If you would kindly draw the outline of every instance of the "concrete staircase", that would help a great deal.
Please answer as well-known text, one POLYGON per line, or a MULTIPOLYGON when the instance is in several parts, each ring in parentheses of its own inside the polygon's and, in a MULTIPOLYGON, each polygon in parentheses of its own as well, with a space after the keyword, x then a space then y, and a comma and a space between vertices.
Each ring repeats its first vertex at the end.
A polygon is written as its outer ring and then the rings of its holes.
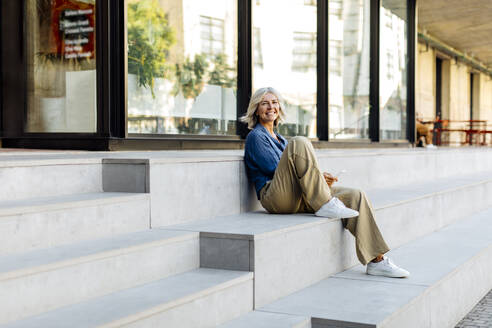
POLYGON ((409 279, 390 279, 366 276, 355 255, 353 236, 343 229, 340 220, 321 219, 310 214, 272 215, 263 212, 246 177, 241 151, 227 151, 15 154, 0 157, 0 327, 211 327, 221 325, 228 327, 453 327, 492 286, 492 149, 467 148, 427 150, 326 150, 318 152, 321 169, 332 172, 347 169, 339 184, 364 189, 373 203, 378 224, 392 250, 390 254, 394 261, 413 273, 409 279))

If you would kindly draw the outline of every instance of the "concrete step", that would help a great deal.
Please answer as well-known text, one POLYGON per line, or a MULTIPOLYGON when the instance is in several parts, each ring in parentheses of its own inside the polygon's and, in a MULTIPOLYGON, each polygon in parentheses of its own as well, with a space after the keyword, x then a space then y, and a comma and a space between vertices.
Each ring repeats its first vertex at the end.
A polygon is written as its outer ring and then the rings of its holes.
MULTIPOLYGON (((261 209, 253 188, 247 181, 242 150, 226 151, 211 151, 110 152, 42 154, 25 156, 0 156, 0 177, 2 184, 0 191, 0 199, 9 200, 102 191, 139 192, 148 192, 152 194, 151 214, 153 227, 160 227, 225 215, 232 215, 261 209), (189 189, 182 186, 194 186, 189 189)), ((345 168, 347 172, 339 178, 343 185, 368 190, 374 188, 391 188, 398 186, 489 171, 492 166, 492 148, 464 148, 440 148, 432 150, 404 149, 343 149, 317 150, 321 170, 335 173, 345 168)))
MULTIPOLYGON (((331 275, 342 271, 358 263, 355 253, 354 240, 351 234, 342 227, 341 221, 316 217, 312 214, 276 215, 257 212, 197 221, 190 223, 168 227, 170 229, 200 232, 200 262, 202 267, 250 271, 255 271, 255 309, 284 296, 306 287, 331 275)), ((439 184, 429 186, 425 184, 415 184, 405 187, 367 192, 374 197, 373 203, 376 213, 376 219, 381 230, 390 247, 393 248, 424 235, 435 231, 457 220, 459 215, 468 214, 485 206, 492 206, 492 182, 489 174, 441 180, 439 184)))
POLYGON ((0 324, 9 322, 95 297, 155 280, 186 271, 199 268, 199 242, 198 233, 177 231, 150 230, 143 232, 121 235, 110 238, 81 242, 73 244, 0 257, 0 324))
MULTIPOLYGON (((174 152, 138 153, 130 155, 149 159, 150 191, 154 200, 152 204, 152 227, 159 227, 183 223, 217 216, 232 215, 261 209, 252 185, 248 183, 243 158, 243 151, 208 151, 206 152, 174 152), (193 187, 183 189, 184 185, 193 187)), ((492 165, 492 148, 475 148, 445 149, 439 148, 434 150, 399 149, 317 150, 321 170, 334 173, 346 168, 347 172, 340 177, 340 181, 343 185, 367 190, 375 188, 392 188, 396 186, 405 185, 478 173, 489 172, 492 165)), ((126 153, 119 156, 130 156, 126 153)))
POLYGON ((439 328, 454 327, 492 287, 492 207, 467 218, 430 235, 420 238, 390 252, 389 256, 393 258, 397 264, 409 270, 412 275, 406 279, 396 279, 365 275, 365 268, 359 265, 263 307, 259 311, 312 317, 312 327, 376 327, 380 328, 393 327, 434 327, 439 328))
POLYGON ((4 156, 0 157, 0 180, 2 184, 0 188, 0 197, 1 201, 17 200, 41 197, 46 197, 75 194, 80 193, 93 193, 102 192, 101 163, 101 159, 97 158, 63 158, 61 154, 55 157, 41 154, 36 156, 4 156))
POLYGON ((443 148, 439 147, 434 149, 384 149, 380 150, 374 149, 346 150, 318 150, 319 167, 323 170, 334 173, 344 169, 348 171, 340 177, 340 182, 346 185, 368 190, 376 187, 381 188, 390 188, 401 185, 407 185, 413 183, 423 183, 437 179, 463 176, 489 171, 492 166, 492 148, 482 147, 443 148))
POLYGON ((13 253, 19 253, 42 248, 46 248, 91 239, 101 238, 123 233, 142 231, 150 228, 150 195, 142 193, 137 194, 127 193, 88 193, 70 195, 34 198, 25 200, 5 201, 0 201, 0 252, 0 256, 13 253))
POLYGON ((18 327, 29 328, 48 327, 52 328, 63 327, 175 327, 186 328, 213 327, 253 310, 253 273, 208 269, 197 269, 143 285, 120 291, 28 318, 2 326, 11 328, 18 327))
POLYGON ((0 200, 19 200, 40 197, 45 197, 85 193, 110 192, 126 192, 143 193, 148 192, 148 159, 135 157, 135 152, 121 163, 118 158, 124 153, 98 152, 62 152, 58 153, 0 156, 0 177, 2 184, 0 191, 0 200), (107 157, 116 157, 106 163, 107 157))
POLYGON ((492 170, 469 175, 460 175, 447 178, 434 179, 423 183, 415 183, 410 185, 368 190, 367 193, 376 210, 378 222, 385 238, 391 247, 396 247, 416 238, 437 230, 458 220, 464 218, 471 213, 486 209, 492 205, 492 170))
POLYGON ((253 311, 236 319, 230 321, 220 326, 220 328, 252 328, 250 327, 259 328, 311 328, 311 318, 304 316, 296 316, 277 313, 253 311))

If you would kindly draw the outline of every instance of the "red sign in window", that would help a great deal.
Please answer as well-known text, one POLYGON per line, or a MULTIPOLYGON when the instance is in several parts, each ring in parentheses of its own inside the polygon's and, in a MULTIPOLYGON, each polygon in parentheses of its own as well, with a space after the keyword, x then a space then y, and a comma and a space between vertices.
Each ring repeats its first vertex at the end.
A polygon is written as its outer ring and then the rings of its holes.
POLYGON ((84 2, 71 0, 55 0, 52 9, 52 31, 54 38, 56 49, 56 54, 65 59, 69 59, 94 58, 95 22, 95 6, 84 2))

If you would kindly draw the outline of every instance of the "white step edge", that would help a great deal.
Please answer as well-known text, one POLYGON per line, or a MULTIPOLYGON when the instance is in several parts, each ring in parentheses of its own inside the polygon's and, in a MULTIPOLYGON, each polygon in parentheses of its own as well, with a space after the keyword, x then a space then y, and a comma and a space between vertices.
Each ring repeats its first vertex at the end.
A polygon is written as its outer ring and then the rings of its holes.
POLYGON ((86 154, 82 155, 75 155, 71 157, 61 154, 41 154, 35 155, 31 154, 27 155, 21 155, 18 154, 10 156, 4 156, 0 157, 0 168, 25 167, 47 166, 66 165, 78 165, 97 164, 101 164, 101 160, 100 155, 96 157, 89 157, 86 154))
POLYGON ((198 269, 139 286, 124 290, 52 311, 3 326, 12 328, 17 327, 70 327, 74 328, 89 327, 137 327, 141 326, 180 327, 212 327, 251 311, 253 304, 253 273, 208 269, 198 269))
POLYGON ((9 216, 58 210, 84 207, 118 203, 136 200, 150 200, 150 194, 140 193, 108 192, 96 192, 94 193, 86 193, 32 198, 19 200, 5 201, 0 201, 0 217, 9 216))
POLYGON ((63 196, 37 198, 19 201, 8 201, 0 202, 0 236, 4 236, 0 241, 0 256, 79 242, 85 240, 104 238, 116 235, 146 230, 150 229, 150 194, 109 193, 89 193, 63 196))
POLYGON ((222 328, 294 328, 311 328, 311 317, 297 316, 269 312, 253 311, 236 319, 230 321, 218 327, 222 328))
POLYGON ((330 324, 345 327, 376 327, 380 328, 399 327, 429 327, 433 328, 454 327, 492 287, 492 212, 491 208, 425 237, 416 240, 390 252, 389 255, 397 264, 411 271, 411 277, 404 279, 397 279, 365 275, 365 268, 360 265, 322 281, 265 306, 260 311, 313 317, 313 328, 317 322, 320 328, 330 324))
POLYGON ((122 288, 127 288, 178 273, 198 268, 199 264, 199 241, 197 233, 177 231, 148 230, 146 231, 68 245, 0 257, 0 303, 4 304, 0 310, 0 324, 32 315, 115 291, 122 288), (8 301, 16 298, 16 302, 8 301))

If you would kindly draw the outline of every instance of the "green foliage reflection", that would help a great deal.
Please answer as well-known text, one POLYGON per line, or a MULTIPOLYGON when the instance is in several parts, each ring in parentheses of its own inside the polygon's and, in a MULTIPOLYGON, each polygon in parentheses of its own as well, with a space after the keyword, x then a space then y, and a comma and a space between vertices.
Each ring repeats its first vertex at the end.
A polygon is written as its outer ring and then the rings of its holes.
POLYGON ((198 54, 192 59, 187 55, 183 62, 171 63, 168 59, 171 48, 176 44, 176 32, 170 24, 167 15, 161 7, 158 0, 129 0, 127 13, 128 13, 127 25, 128 35, 128 73, 137 75, 137 86, 149 89, 155 99, 154 86, 156 78, 164 78, 174 81, 173 95, 177 96, 180 92, 186 99, 195 99, 203 90, 205 83, 235 89, 236 81, 235 69, 227 65, 227 57, 224 53, 214 55, 198 54))
POLYGON ((196 98, 200 94, 203 89, 204 85, 204 77, 207 71, 209 65, 206 60, 205 56, 201 55, 196 55, 193 62, 188 58, 186 58, 183 64, 175 64, 175 75, 176 81, 174 89, 174 94, 177 95, 181 91, 184 97, 189 99, 192 98, 196 98))
POLYGON ((157 0, 149 0, 145 1, 132 1, 128 3, 128 23, 127 27, 128 31, 128 72, 138 76, 138 86, 149 88, 154 96, 154 78, 159 77, 165 77, 169 71, 169 67, 167 64, 167 58, 171 47, 176 41, 175 34, 157 0))

